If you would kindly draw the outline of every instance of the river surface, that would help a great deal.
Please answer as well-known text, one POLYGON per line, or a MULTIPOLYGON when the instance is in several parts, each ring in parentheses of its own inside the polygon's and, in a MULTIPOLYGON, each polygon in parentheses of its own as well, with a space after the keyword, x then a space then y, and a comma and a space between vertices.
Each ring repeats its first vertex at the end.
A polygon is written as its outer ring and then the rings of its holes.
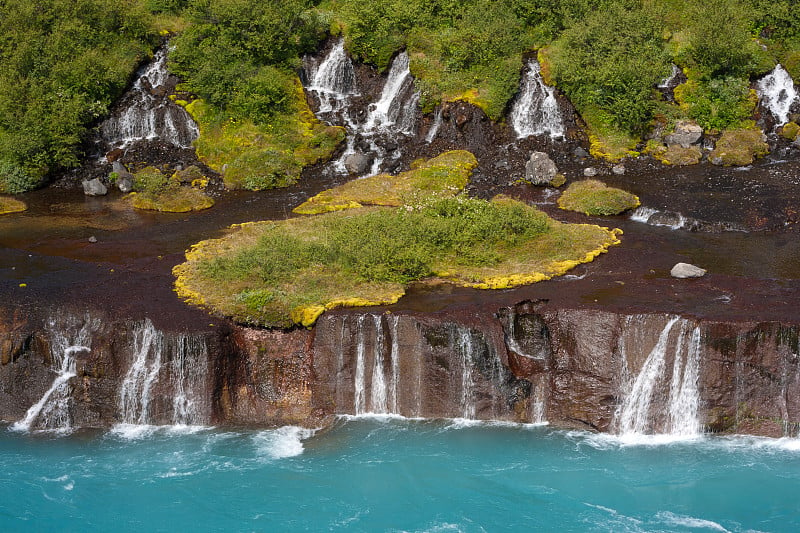
POLYGON ((625 443, 609 436, 553 430, 547 427, 416 420, 340 419, 331 429, 318 432, 290 427, 261 431, 224 431, 207 428, 168 428, 122 427, 103 434, 23 435, 4 430, 0 436, 0 529, 8 531, 173 531, 190 527, 203 531, 624 531, 797 531, 800 526, 797 498, 800 488, 800 441, 745 438, 708 438, 686 441, 637 440, 625 443))

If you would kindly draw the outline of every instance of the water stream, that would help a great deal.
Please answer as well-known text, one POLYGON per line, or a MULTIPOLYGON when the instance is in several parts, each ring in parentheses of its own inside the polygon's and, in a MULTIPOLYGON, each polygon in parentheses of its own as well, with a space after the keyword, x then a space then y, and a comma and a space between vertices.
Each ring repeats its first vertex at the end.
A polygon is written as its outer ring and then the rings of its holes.
POLYGON ((564 125, 554 88, 545 84, 541 74, 541 67, 536 59, 531 59, 528 63, 519 94, 513 105, 509 119, 514 130, 519 138, 547 134, 553 138, 564 138, 564 125))
POLYGON ((768 109, 773 116, 776 122, 776 126, 782 125, 788 122, 791 109, 796 105, 800 105, 800 97, 795 87, 794 82, 788 72, 779 64, 778 64, 771 73, 767 75, 757 82, 756 87, 761 101, 761 105, 768 109))

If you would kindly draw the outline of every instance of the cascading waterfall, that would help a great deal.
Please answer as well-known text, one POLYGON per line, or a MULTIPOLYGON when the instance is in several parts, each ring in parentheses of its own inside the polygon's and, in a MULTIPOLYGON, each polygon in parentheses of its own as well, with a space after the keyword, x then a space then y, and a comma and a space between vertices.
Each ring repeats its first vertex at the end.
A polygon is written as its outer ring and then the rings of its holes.
POLYGON ((397 389, 399 377, 399 346, 397 338, 398 317, 387 317, 391 329, 392 343, 389 355, 390 359, 388 368, 390 375, 387 383, 384 347, 384 343, 386 332, 383 325, 383 317, 379 315, 360 315, 357 319, 356 356, 354 378, 354 411, 355 415, 374 414, 398 414, 398 394, 397 389), (368 344, 371 344, 372 366, 368 394, 366 382, 367 352, 368 344), (371 342, 367 343, 368 323, 368 317, 372 318, 372 333, 371 342))
POLYGON ((176 425, 197 425, 207 422, 203 405, 207 372, 207 348, 203 339, 181 334, 173 338, 156 329, 150 320, 146 320, 135 328, 132 342, 133 361, 120 387, 119 407, 122 424, 143 425, 155 424, 163 420, 176 425), (162 394, 171 395, 171 402, 157 410, 154 403, 156 389, 162 394), (161 416, 160 410, 166 411, 161 416))
POLYGON ((167 48, 163 47, 157 52, 152 62, 141 70, 131 89, 125 98, 122 112, 107 119, 100 126, 103 137, 111 146, 126 147, 138 140, 158 140, 187 149, 200 134, 197 126, 185 110, 168 99, 164 93, 169 74, 166 67, 167 48))
POLYGON ((541 68, 537 60, 533 59, 528 62, 528 68, 523 80, 519 95, 513 105, 510 117, 510 122, 516 133, 518 138, 522 138, 537 135, 549 134, 551 138, 564 138, 564 125, 554 88, 545 84, 541 74, 541 68))
POLYGON ((534 381, 533 386, 533 392, 531 396, 531 422, 535 424, 543 424, 547 422, 546 417, 546 401, 547 379, 547 375, 543 373, 538 375, 534 381))
POLYGON ((462 358, 461 393, 461 405, 462 417, 466 419, 475 419, 475 405, 473 395, 473 345, 471 332, 466 328, 458 328, 457 332, 458 338, 457 346, 462 358))
POLYGON ((76 355, 83 352, 90 352, 93 331, 98 327, 98 323, 87 316, 79 328, 74 324, 63 324, 58 320, 51 318, 46 325, 50 342, 50 351, 56 376, 52 384, 39 401, 29 408, 25 417, 11 426, 12 431, 29 431, 33 429, 42 429, 67 431, 71 429, 72 422, 69 409, 71 401, 69 382, 76 374, 76 355))
POLYGON ((443 119, 443 108, 440 106, 438 106, 434 114, 433 122, 429 130, 426 135, 426 143, 431 144, 438 133, 442 123, 443 119))
POLYGON ((306 58, 307 90, 315 95, 319 101, 318 117, 330 124, 344 126, 348 131, 346 147, 340 158, 331 165, 333 171, 340 174, 348 173, 346 162, 349 157, 359 153, 371 159, 372 163, 365 175, 378 174, 387 160, 394 163, 402 155, 397 148, 396 135, 414 135, 419 99, 409 68, 409 58, 406 52, 399 53, 393 61, 379 99, 370 105, 366 115, 360 115, 353 106, 353 97, 359 95, 354 67, 344 48, 344 42, 340 39, 318 66, 312 58, 306 58))
POLYGON ((151 389, 158 378, 161 367, 161 360, 163 345, 163 334, 155 328, 150 320, 146 319, 134 332, 133 345, 134 359, 122 383, 120 390, 120 411, 123 423, 141 425, 150 423, 150 409, 151 389))
POLYGON ((671 70, 671 74, 662 80, 657 84, 657 88, 662 89, 666 89, 670 88, 674 85, 679 74, 681 73, 681 69, 676 65, 672 63, 671 70))
POLYGON ((757 82, 757 91, 760 97, 762 105, 769 110, 776 120, 776 126, 783 125, 789 121, 789 116, 792 106, 796 103, 800 104, 800 97, 788 72, 779 64, 770 73, 757 82))
MULTIPOLYGON (((661 331, 655 345, 649 353, 637 375, 628 385, 625 397, 616 414, 616 425, 620 435, 640 435, 657 432, 674 436, 693 436, 700 433, 700 424, 697 417, 699 401, 698 386, 701 345, 699 327, 692 328, 687 320, 672 316, 661 331), (668 388, 666 367, 670 355, 673 363, 668 388), (662 391, 665 397, 663 402, 653 400, 661 397, 662 391), (656 423, 663 419, 662 425, 656 423)), ((640 327, 647 317, 630 317, 627 327, 640 327)), ((620 349, 627 374, 627 349, 622 341, 620 349)))

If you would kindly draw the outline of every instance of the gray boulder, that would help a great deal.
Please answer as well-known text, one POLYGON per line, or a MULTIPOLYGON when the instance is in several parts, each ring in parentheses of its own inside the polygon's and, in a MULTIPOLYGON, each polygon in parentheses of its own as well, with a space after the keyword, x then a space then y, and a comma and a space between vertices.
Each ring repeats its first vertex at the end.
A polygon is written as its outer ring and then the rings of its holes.
POLYGON ((106 186, 97 178, 90 180, 86 180, 82 181, 82 185, 84 190, 85 195, 90 196, 101 196, 106 195, 108 191, 106 186))
POLYGON ((706 270, 691 264, 685 263, 676 263, 670 271, 671 276, 679 279, 703 277, 707 272, 706 270))
POLYGON ((118 175, 117 179, 116 184, 119 190, 123 193, 130 193, 133 189, 133 177, 131 174, 126 172, 124 175, 118 175))
POLYGON ((369 170, 372 163, 372 157, 361 153, 355 153, 347 156, 344 161, 345 167, 349 174, 354 175, 360 175, 365 173, 369 170))
POLYGON ((534 185, 547 185, 558 175, 558 170, 555 164, 545 152, 533 152, 526 164, 525 168, 526 172, 525 176, 525 180, 534 185))
POLYGON ((583 175, 586 177, 593 177, 598 175, 598 170, 594 167, 586 167, 588 168, 584 168, 583 175))
POLYGON ((703 132, 702 127, 693 121, 689 120, 682 120, 677 122, 674 132, 668 135, 664 139, 667 145, 679 145, 684 148, 687 148, 699 141, 703 132))
POLYGON ((612 167, 612 173, 616 175, 624 175, 626 171, 625 165, 621 164, 617 164, 612 167))

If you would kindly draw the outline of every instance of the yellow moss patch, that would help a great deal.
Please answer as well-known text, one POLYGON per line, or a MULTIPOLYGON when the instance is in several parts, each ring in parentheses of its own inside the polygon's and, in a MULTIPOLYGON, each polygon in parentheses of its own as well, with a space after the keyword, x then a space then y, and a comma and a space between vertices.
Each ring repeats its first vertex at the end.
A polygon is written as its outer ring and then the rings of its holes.
POLYGON ((458 94, 447 95, 442 99, 447 102, 463 101, 478 107, 486 113, 488 114, 490 103, 487 98, 481 95, 480 89, 472 88, 458 94))
POLYGON ((27 210, 27 205, 23 201, 10 197, 4 196, 0 196, 0 215, 5 214, 20 212, 27 210))
POLYGON ((683 147, 679 145, 672 145, 668 147, 660 143, 658 146, 653 147, 648 145, 647 153, 651 154, 655 158, 665 165, 673 165, 682 166, 698 164, 702 157, 702 150, 697 146, 683 147))
POLYGON ((458 150, 444 153, 427 161, 414 162, 412 170, 394 176, 383 174, 355 180, 332 189, 327 190, 311 198, 292 211, 299 214, 315 214, 362 207, 367 205, 380 206, 397 206, 414 203, 420 197, 453 196, 462 191, 467 184, 472 171, 477 165, 477 160, 470 152, 458 150))
POLYGON ((780 133, 783 137, 791 141, 795 140, 800 132, 800 125, 794 122, 788 122, 781 127, 780 133))
POLYGON ((638 197, 621 189, 610 187, 599 181, 590 179, 571 183, 558 199, 559 208, 578 212, 594 216, 616 215, 639 206, 640 202, 638 197))
POLYGON ((214 205, 214 201, 201 191, 192 187, 181 186, 179 187, 170 187, 161 192, 156 194, 132 192, 129 196, 131 203, 137 209, 161 211, 162 212, 184 212, 197 211, 209 208, 214 205))
POLYGON ((610 116, 601 109, 581 109, 581 115, 586 125, 590 143, 590 153, 593 157, 613 162, 618 161, 624 157, 636 157, 640 154, 634 150, 639 141, 639 139, 628 134, 612 125, 610 116))

